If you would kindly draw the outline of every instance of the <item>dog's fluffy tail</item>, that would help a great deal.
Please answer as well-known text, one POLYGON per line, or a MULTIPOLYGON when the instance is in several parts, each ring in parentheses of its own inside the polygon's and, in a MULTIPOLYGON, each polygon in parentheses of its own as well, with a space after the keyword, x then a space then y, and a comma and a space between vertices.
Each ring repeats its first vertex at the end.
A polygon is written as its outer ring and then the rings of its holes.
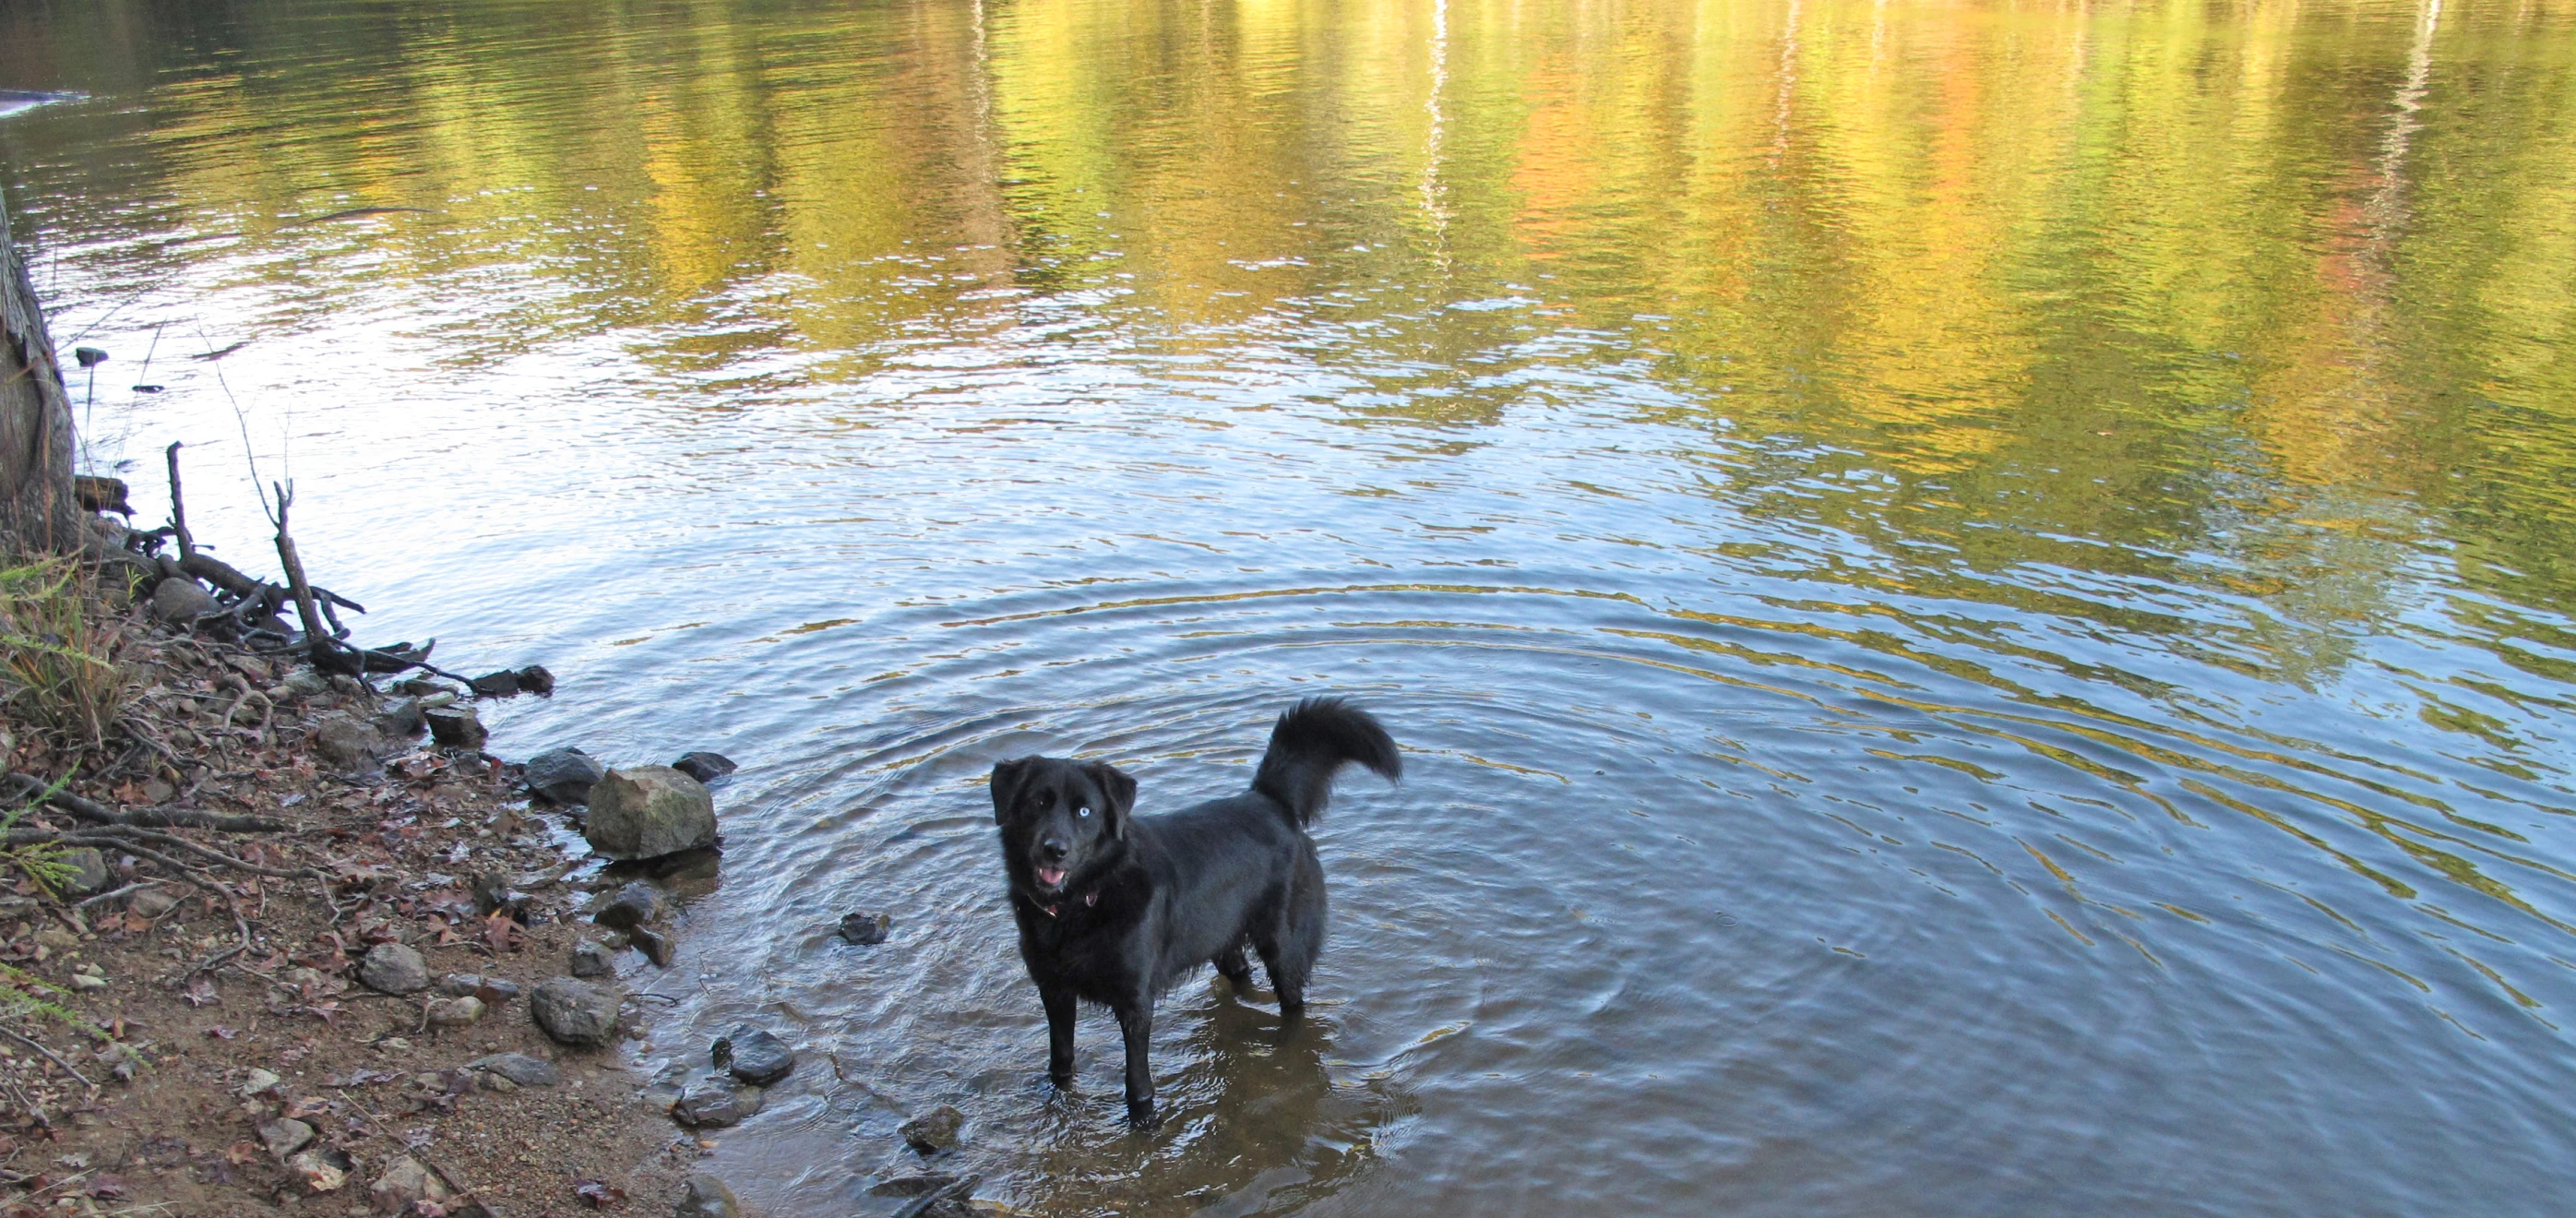
POLYGON ((1335 697, 1305 699, 1280 717, 1251 784, 1253 789, 1280 803, 1298 826, 1308 825, 1327 804, 1334 775, 1344 762, 1357 762, 1391 781, 1401 778, 1401 759, 1394 743, 1376 718, 1335 697))

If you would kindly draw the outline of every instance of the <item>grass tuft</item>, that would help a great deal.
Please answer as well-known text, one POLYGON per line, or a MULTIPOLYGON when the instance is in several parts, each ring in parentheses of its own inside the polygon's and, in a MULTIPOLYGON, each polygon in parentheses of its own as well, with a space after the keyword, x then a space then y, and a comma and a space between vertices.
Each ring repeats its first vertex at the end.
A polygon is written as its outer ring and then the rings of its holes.
POLYGON ((74 752, 103 748, 108 733, 137 692, 134 675, 114 658, 123 634, 118 622, 94 606, 90 578, 77 563, 66 559, 40 559, 0 569, 0 703, 11 723, 38 730, 74 752))

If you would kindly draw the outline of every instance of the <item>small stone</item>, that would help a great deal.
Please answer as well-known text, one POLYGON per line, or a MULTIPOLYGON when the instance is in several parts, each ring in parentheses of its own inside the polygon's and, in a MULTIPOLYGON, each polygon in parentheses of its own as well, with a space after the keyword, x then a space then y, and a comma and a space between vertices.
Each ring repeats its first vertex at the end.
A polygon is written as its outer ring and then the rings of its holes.
POLYGON ((278 1075, 264 1069, 252 1068, 247 1071, 242 1080, 235 1088, 235 1093, 244 1097, 256 1096, 277 1087, 282 1081, 278 1075))
POLYGON ((427 727, 424 711, 418 698, 401 698, 387 703, 373 721, 373 725, 382 735, 392 738, 411 738, 419 736, 427 727))
POLYGON ((369 1187, 370 1199, 378 1211, 387 1214, 401 1214, 418 1202, 442 1202, 450 1196, 450 1191, 439 1177, 416 1159, 404 1156, 395 1160, 369 1187))
POLYGON ((127 897, 127 907, 130 912, 148 919, 156 919, 168 913, 178 905, 180 898, 160 887, 139 889, 127 897))
POLYGON ((958 1134, 964 1120, 963 1114, 953 1106, 941 1105, 929 1113, 904 1123, 899 1131, 908 1144, 925 1156, 954 1147, 958 1140, 958 1134))
POLYGON ((741 1213, 739 1203, 732 1191, 721 1180, 709 1175, 699 1174, 690 1176, 685 1183, 682 1197, 675 1210, 674 1218, 738 1218, 741 1213))
POLYGON ((259 1126, 258 1132, 266 1148, 275 1158, 284 1161, 313 1141, 316 1135, 314 1128, 302 1121, 283 1117, 259 1126))
POLYGON ((589 940, 575 942, 570 954, 569 968, 572 975, 579 978, 589 978, 613 974, 613 962, 608 949, 601 943, 589 940))
POLYGON ((487 976, 482 979, 482 985, 477 988, 474 996, 482 1000, 488 1008, 516 999, 523 992, 518 984, 503 978, 487 976))
POLYGON ((297 668, 280 681, 293 698, 311 698, 331 691, 329 678, 309 668, 297 668))
POLYGON ((154 620, 169 626, 185 625, 200 616, 217 612, 219 607, 214 597, 191 578, 165 578, 154 589, 151 602, 151 614, 154 620))
POLYGON ((438 983, 439 992, 448 996, 457 997, 476 995, 483 985, 483 978, 475 974, 451 973, 442 977, 438 983))
POLYGON ((357 972, 359 981, 370 989, 389 994, 408 994, 427 989, 432 982, 425 961, 417 950, 404 944, 387 942, 372 947, 361 960, 357 972))
POLYGON ((556 803, 566 805, 587 804, 591 788, 607 773, 604 765, 577 747, 565 747, 542 752, 529 759, 523 768, 523 778, 530 789, 556 803))
POLYGON ((651 963, 661 968, 669 968, 673 958, 674 948, 668 937, 646 927, 638 926, 627 932, 631 945, 637 948, 651 963))
POLYGON ((685 1125, 702 1128, 731 1126, 760 1110, 765 1095, 761 1088, 743 1084, 732 1078, 718 1075, 705 1077, 692 1082, 685 1088, 672 1110, 673 1117, 685 1125))
POLYGON ((474 678, 468 683, 478 697, 506 697, 513 696, 520 692, 520 681, 517 672, 505 670, 474 678))
POLYGON ((664 913, 664 901, 660 891, 648 883, 635 880, 624 885, 592 915, 595 923, 609 928, 623 930, 659 921, 664 913))
POLYGON ((470 706, 450 706, 423 711, 434 741, 441 746, 464 749, 480 749, 488 738, 488 730, 470 706))
POLYGON ((839 922, 839 934, 849 943, 860 945, 871 945, 885 942, 891 925, 891 916, 881 912, 856 912, 845 915, 839 922))
POLYGON ((795 1054, 783 1041, 765 1030, 746 1025, 735 1029, 714 1043, 710 1052, 714 1068, 728 1070, 735 1077, 747 1083, 767 1087, 788 1076, 795 1065, 795 1054))
POLYGON ((552 1038, 562 1043, 587 1047, 605 1046, 615 1039, 619 1003, 616 993, 570 977, 555 977, 540 984, 530 996, 532 1019, 552 1038))
POLYGON ((425 1016, 429 1024, 436 1027, 460 1027, 470 1025, 479 1020, 484 1012, 484 1005, 478 997, 433 998, 425 1007, 425 1016))
POLYGON ((102 977, 85 974, 74 974, 68 979, 73 990, 81 992, 92 992, 108 988, 108 982, 102 977))
POLYGON ((53 952, 59 953, 77 950, 81 943, 79 935, 68 928, 48 922, 34 933, 35 942, 53 952))
POLYGON ((609 769, 589 793, 589 813, 583 825, 584 836, 595 851, 612 859, 631 860, 654 858, 713 845, 718 832, 711 795, 700 781, 670 767, 646 766, 627 770, 609 769))
POLYGON ((549 670, 539 665, 528 665, 515 673, 520 690, 542 696, 550 696, 555 689, 556 679, 549 670))
POLYGON ((691 751, 672 763, 671 768, 679 770, 704 784, 735 772, 738 768, 736 763, 721 754, 705 751, 691 751))
POLYGON ((344 1152, 335 1148, 314 1148, 298 1153, 288 1159, 287 1166, 296 1172, 311 1193, 325 1193, 335 1191, 344 1186, 355 1165, 352 1159, 344 1152))
POLYGON ((332 765, 348 771, 363 771, 375 767, 384 747, 382 739, 373 728, 346 715, 335 714, 325 717, 315 725, 308 737, 315 752, 332 765))
POLYGON ((555 1065, 540 1059, 512 1052, 486 1056, 467 1063, 467 1068, 497 1076, 519 1086, 552 1087, 561 1080, 555 1065))
POLYGON ((90 896, 107 889, 113 881, 113 873, 108 869, 100 849, 89 847, 82 847, 64 851, 59 860, 70 869, 70 874, 63 882, 63 895, 75 898, 90 896))

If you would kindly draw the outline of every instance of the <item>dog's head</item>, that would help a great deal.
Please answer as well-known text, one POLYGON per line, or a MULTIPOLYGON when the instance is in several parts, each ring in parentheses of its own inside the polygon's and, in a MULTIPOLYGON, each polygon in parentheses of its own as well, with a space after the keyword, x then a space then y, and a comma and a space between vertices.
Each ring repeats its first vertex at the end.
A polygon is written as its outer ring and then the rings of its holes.
POLYGON ((1042 898, 1052 898, 1123 849, 1136 786, 1132 777, 1107 764, 1032 756, 1001 761, 993 768, 990 785, 1006 861, 1014 879, 1042 898))

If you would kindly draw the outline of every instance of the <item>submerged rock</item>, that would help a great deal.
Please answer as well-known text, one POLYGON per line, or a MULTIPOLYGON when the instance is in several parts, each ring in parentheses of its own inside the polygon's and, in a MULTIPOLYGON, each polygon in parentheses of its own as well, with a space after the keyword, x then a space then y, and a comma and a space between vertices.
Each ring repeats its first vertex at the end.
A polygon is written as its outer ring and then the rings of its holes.
POLYGON ((523 768, 523 779, 531 790, 559 804, 582 805, 587 803, 592 787, 607 773, 604 765, 576 746, 546 751, 530 758, 523 768))
POLYGON ((689 775, 703 783, 731 774, 738 769, 736 763, 721 754, 705 751, 692 751, 673 762, 671 767, 689 775))
POLYGON ((765 1087, 774 1084, 791 1073, 795 1064, 794 1051, 776 1036, 762 1029, 746 1025, 735 1029, 712 1045, 711 1057, 714 1068, 727 1070, 735 1077, 745 1082, 765 1087))
POLYGON ((685 1182, 682 1196, 675 1209, 674 1218, 738 1218, 741 1212, 739 1203, 732 1191, 721 1180, 709 1175, 693 1175, 685 1182))
POLYGON ((617 860, 650 859, 712 845, 718 832, 710 794, 700 781, 668 766, 647 766, 624 770, 609 769, 589 793, 590 812, 583 825, 585 837, 596 852, 617 860))
POLYGON ((963 1114, 953 1106, 941 1105, 930 1112, 906 1122, 899 1129, 901 1136, 918 1152, 927 1155, 948 1149, 955 1145, 964 1120, 963 1114))
POLYGON ((684 1090, 672 1109, 672 1116, 683 1124, 703 1128, 731 1126, 761 1110, 765 1094, 762 1088, 745 1084, 731 1077, 716 1075, 694 1080, 684 1090))
POLYGON ((839 922, 839 934, 848 942, 859 945, 872 945, 884 942, 890 930, 891 916, 881 912, 854 912, 844 916, 839 922))
POLYGON ((478 697, 506 697, 513 696, 520 692, 520 681, 518 672, 505 670, 473 678, 468 683, 478 697))
POLYGON ((528 665, 515 673, 521 690, 541 696, 550 696, 555 689, 556 679, 548 669, 538 665, 528 665))

